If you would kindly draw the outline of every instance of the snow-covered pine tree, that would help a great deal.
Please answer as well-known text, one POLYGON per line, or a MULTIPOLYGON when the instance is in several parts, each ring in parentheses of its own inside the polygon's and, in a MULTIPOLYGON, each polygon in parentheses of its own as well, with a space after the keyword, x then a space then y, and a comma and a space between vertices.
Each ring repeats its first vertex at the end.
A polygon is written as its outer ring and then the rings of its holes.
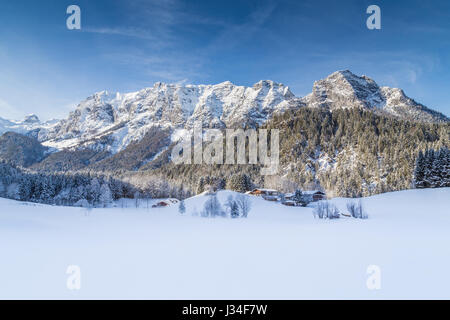
POLYGON ((422 151, 420 151, 417 157, 414 172, 414 186, 417 188, 424 188, 425 186, 425 163, 426 165, 425 157, 422 151))
POLYGON ((31 180, 25 177, 23 177, 20 181, 18 187, 18 195, 21 201, 29 201, 31 197, 32 193, 32 184, 31 180))
POLYGON ((98 205, 99 201, 100 193, 100 189, 101 187, 99 182, 97 178, 93 178, 91 181, 89 186, 88 199, 87 199, 94 207, 98 205))
POLYGON ((202 177, 201 176, 198 182, 197 189, 197 194, 199 194, 205 191, 204 189, 205 187, 205 179, 202 177))
POLYGON ((445 164, 446 158, 446 150, 445 148, 441 148, 437 153, 436 155, 435 162, 433 167, 433 171, 436 178, 435 185, 435 187, 444 187, 445 185, 445 170, 446 162, 445 164))
POLYGON ((253 188, 253 184, 251 180, 248 175, 244 174, 234 174, 228 181, 228 183, 227 188, 238 192, 242 192, 242 193, 250 190, 253 188))
POLYGON ((107 183, 103 183, 100 189, 100 191, 99 202, 101 206, 106 207, 110 204, 111 204, 113 200, 111 191, 107 183))
POLYGON ((113 199, 116 200, 122 197, 123 197, 123 192, 122 183, 119 181, 110 177, 109 182, 109 184, 108 182, 112 195, 113 199))
POLYGON ((443 169, 442 173, 443 179, 441 186, 444 187, 450 187, 450 151, 448 148, 444 148, 444 152, 445 156, 443 157, 444 161, 443 169))
POLYGON ((433 156, 431 160, 431 174, 429 178, 430 183, 431 187, 439 187, 441 183, 442 168, 443 164, 441 164, 440 159, 440 150, 435 151, 434 149, 433 151, 433 156))
POLYGON ((43 176, 39 176, 38 181, 39 186, 40 184, 40 194, 37 194, 36 197, 41 202, 48 203, 51 198, 52 200, 51 183, 47 177, 43 176))
POLYGON ((434 154, 434 150, 432 149, 427 149, 425 153, 425 157, 424 174, 424 186, 427 188, 432 187, 432 179, 431 181, 433 165, 434 154))
POLYGON ((293 197, 293 200, 296 204, 297 205, 302 203, 304 196, 303 198, 303 194, 301 190, 300 189, 296 189, 293 197))
POLYGON ((85 199, 86 197, 85 189, 83 185, 79 185, 71 188, 70 194, 69 197, 70 202, 73 204, 82 199, 85 199))
POLYGON ((416 165, 414 171, 414 180, 416 188, 445 187, 450 185, 450 156, 448 148, 444 147, 436 151, 433 149, 429 149, 423 154, 420 152, 416 161, 416 165))
POLYGON ((226 188, 226 180, 223 178, 218 178, 215 183, 214 186, 216 190, 222 190, 226 188))

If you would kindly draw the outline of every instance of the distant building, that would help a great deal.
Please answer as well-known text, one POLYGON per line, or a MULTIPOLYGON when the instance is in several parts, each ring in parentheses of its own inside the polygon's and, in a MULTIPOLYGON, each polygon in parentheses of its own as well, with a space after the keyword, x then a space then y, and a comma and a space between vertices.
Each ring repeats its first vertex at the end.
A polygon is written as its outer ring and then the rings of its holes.
MULTIPOLYGON (((269 201, 280 201, 280 192, 274 189, 256 188, 251 191, 246 192, 246 194, 260 196, 269 201)), ((310 191, 302 191, 302 194, 308 198, 309 198, 309 202, 313 202, 327 199, 326 198, 326 194, 324 192, 317 190, 310 191)), ((299 205, 294 198, 295 198, 295 193, 285 193, 283 204, 289 206, 294 206, 299 205)))
POLYGON ((284 197, 286 201, 290 201, 294 199, 294 195, 296 194, 292 193, 286 193, 284 197))
POLYGON ((310 197, 310 201, 315 202, 315 201, 326 200, 326 195, 324 192, 317 190, 314 190, 310 191, 303 191, 302 193, 307 196, 310 197))
POLYGON ((154 208, 160 207, 164 207, 179 203, 179 200, 174 198, 170 198, 165 200, 160 201, 153 205, 151 206, 154 208))
POLYGON ((274 195, 278 196, 279 195, 279 191, 272 189, 256 188, 251 191, 247 192, 248 194, 261 196, 264 195, 270 195, 274 196, 274 195))
POLYGON ((294 194, 292 193, 286 193, 284 196, 284 201, 282 203, 283 205, 290 206, 296 206, 297 204, 294 199, 294 194))
POLYGON ((277 190, 271 189, 256 188, 251 191, 247 192, 247 194, 259 196, 263 197, 265 200, 272 201, 278 201, 279 199, 279 193, 277 190))

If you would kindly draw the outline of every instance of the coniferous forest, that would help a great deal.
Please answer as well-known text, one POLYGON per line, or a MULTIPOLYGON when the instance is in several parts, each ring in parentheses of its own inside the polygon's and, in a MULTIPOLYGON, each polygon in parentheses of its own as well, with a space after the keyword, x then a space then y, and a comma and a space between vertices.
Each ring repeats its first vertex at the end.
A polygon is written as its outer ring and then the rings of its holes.
MULTIPOLYGON (((195 192, 207 177, 214 186, 216 180, 224 179, 227 186, 233 185, 232 181, 237 176, 249 176, 251 183, 243 182, 239 185, 260 186, 272 188, 287 192, 291 192, 297 189, 323 189, 331 196, 359 197, 415 187, 414 170, 419 153, 431 149, 437 150, 449 147, 450 124, 424 123, 406 121, 358 109, 348 110, 336 110, 332 112, 308 108, 301 108, 295 111, 289 111, 269 121, 263 128, 280 129, 280 173, 274 176, 261 176, 259 167, 255 165, 220 165, 212 166, 190 165, 166 165, 154 170, 153 173, 160 173, 172 181, 195 181, 188 186, 195 192)), ((145 171, 135 174, 144 176, 149 173, 145 171)), ((448 165, 450 161, 442 159, 448 165)))
MULTIPOLYGON (((158 165, 146 166, 132 170, 111 165, 111 160, 108 166, 97 164, 93 158, 104 159, 106 153, 82 150, 70 152, 71 162, 78 164, 71 169, 61 165, 61 161, 53 162, 47 161, 48 157, 28 167, 24 167, 25 161, 13 161, 17 156, 3 157, 0 167, 0 195, 14 199, 67 205, 102 206, 114 199, 144 197, 171 197, 182 198, 203 192, 208 188, 219 189, 229 189, 244 192, 256 186, 274 188, 288 193, 298 189, 322 189, 330 196, 356 197, 412 188, 442 187, 449 186, 449 145, 450 123, 425 123, 408 121, 359 109, 329 111, 311 108, 300 108, 274 117, 261 128, 280 129, 280 169, 278 174, 273 176, 262 176, 258 165, 175 165, 168 160, 158 160, 158 165), (39 163, 45 163, 45 167, 39 167, 39 163), (85 160, 87 153, 91 162, 85 160)), ((134 154, 130 148, 124 155, 137 163, 144 152, 134 154)), ((159 143, 149 136, 148 145, 152 146, 159 143)), ((127 161, 116 154, 117 163, 127 161)), ((28 136, 27 145, 35 145, 28 136)), ((140 145, 138 150, 144 150, 146 146, 140 145)), ((170 154, 170 147, 165 153, 170 154)))

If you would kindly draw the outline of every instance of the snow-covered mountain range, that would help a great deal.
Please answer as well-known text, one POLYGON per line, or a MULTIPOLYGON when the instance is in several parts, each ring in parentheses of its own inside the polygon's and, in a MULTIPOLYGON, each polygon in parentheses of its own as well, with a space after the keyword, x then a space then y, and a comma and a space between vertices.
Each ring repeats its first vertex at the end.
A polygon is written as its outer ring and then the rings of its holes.
POLYGON ((24 134, 29 133, 35 130, 40 130, 50 128, 60 121, 55 119, 44 122, 41 122, 35 114, 31 114, 26 116, 23 120, 8 120, 0 117, 0 134, 2 134, 9 131, 24 134))
POLYGON ((255 127, 270 119, 273 114, 283 112, 291 108, 305 107, 334 109, 343 108, 363 108, 392 115, 407 120, 433 122, 444 122, 449 120, 445 115, 430 109, 407 97, 401 89, 380 87, 371 79, 365 76, 358 76, 348 71, 338 71, 325 78, 314 83, 312 93, 302 98, 296 97, 286 85, 267 80, 258 82, 251 87, 237 86, 228 81, 214 85, 186 85, 157 83, 152 87, 129 93, 110 93, 106 91, 96 93, 80 103, 77 107, 66 119, 43 123, 34 115, 30 115, 23 121, 12 121, 0 119, 0 132, 13 131, 30 135, 35 137, 46 146, 58 149, 86 147, 96 150, 108 151, 114 154, 126 148, 131 142, 140 140, 152 128, 163 128, 172 132, 181 128, 191 128, 195 121, 201 121, 204 127, 255 127))
POLYGON ((38 140, 49 146, 61 148, 90 144, 95 144, 97 139, 108 137, 107 149, 114 153, 123 149, 131 142, 141 139, 150 128, 157 127, 174 129, 191 127, 195 121, 201 121, 204 127, 256 126, 263 123, 275 112, 280 112, 300 105, 300 100, 294 96, 286 86, 270 81, 260 81, 252 87, 237 86, 228 81, 215 85, 181 85, 157 83, 152 87, 135 92, 123 94, 119 93, 111 94, 105 91, 97 93, 80 103, 74 112, 70 113, 69 117, 59 122, 50 128, 43 128, 37 135, 38 140))

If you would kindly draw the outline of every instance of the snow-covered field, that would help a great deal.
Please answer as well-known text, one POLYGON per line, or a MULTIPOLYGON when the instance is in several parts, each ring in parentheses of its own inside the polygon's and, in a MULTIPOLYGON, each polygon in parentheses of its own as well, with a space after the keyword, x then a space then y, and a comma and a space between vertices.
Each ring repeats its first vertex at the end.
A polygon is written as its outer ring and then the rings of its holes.
MULTIPOLYGON (((94 209, 89 212, 80 208, 40 205, 0 199, 0 298, 42 298, 81 299, 102 298, 173 299, 262 299, 357 298, 380 299, 403 298, 450 298, 450 188, 413 190, 389 193, 362 199, 370 219, 364 220, 343 217, 337 220, 313 219, 312 208, 286 207, 251 196, 253 207, 247 219, 203 218, 191 215, 195 208, 200 213, 206 196, 199 196, 186 200, 187 214, 180 216, 177 206, 147 209, 144 201, 139 208, 134 208, 130 202, 127 208, 94 209), (381 273, 381 289, 369 290, 365 284, 368 278, 367 269, 371 265, 379 266, 381 273), (66 285, 69 275, 65 272, 70 265, 80 266, 81 290, 69 290, 66 285)), ((347 199, 338 198, 331 200, 345 213, 347 199)), ((223 191, 218 196, 223 205, 230 191, 223 191)))

